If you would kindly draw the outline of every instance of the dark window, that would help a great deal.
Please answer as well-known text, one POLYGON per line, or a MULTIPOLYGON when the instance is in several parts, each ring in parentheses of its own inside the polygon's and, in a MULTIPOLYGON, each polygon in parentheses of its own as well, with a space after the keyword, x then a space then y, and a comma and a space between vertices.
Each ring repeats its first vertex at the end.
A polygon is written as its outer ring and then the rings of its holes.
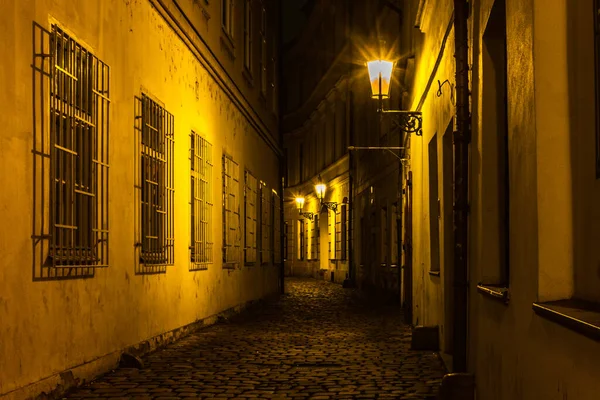
POLYGON ((213 262, 213 244, 212 231, 213 227, 212 218, 212 210, 213 204, 211 195, 213 178, 212 177, 212 145, 198 134, 192 131, 191 136, 190 158, 191 178, 191 196, 190 200, 191 214, 191 235, 190 254, 191 270, 204 269, 213 262))
POLYGON ((252 265, 257 261, 257 243, 258 239, 257 218, 258 199, 257 180, 249 171, 245 171, 245 178, 244 203, 245 224, 244 228, 245 234, 244 260, 245 264, 252 265))
POLYGON ((486 225, 491 233, 490 241, 492 245, 487 253, 486 270, 484 274, 487 280, 494 281, 482 283, 497 284, 508 286, 509 280, 509 169, 507 97, 506 22, 505 0, 495 0, 483 37, 482 56, 483 90, 482 95, 483 127, 483 134, 487 141, 483 143, 482 153, 490 168, 483 171, 488 203, 485 209, 496 210, 490 217, 486 225))
POLYGON ((50 32, 35 24, 34 67, 36 73, 34 114, 36 130, 34 134, 35 184, 41 190, 34 192, 34 204, 42 210, 38 218, 34 219, 34 245, 40 249, 35 255, 36 264, 42 265, 38 278, 61 278, 92 275, 94 267, 108 267, 108 145, 109 67, 54 24, 50 32), (50 171, 49 191, 44 190, 48 176, 43 171, 50 171), (49 220, 44 214, 49 211, 49 220), (49 239, 49 246, 43 245, 49 239), (43 129, 46 123, 49 130, 43 129), (49 51, 53 57, 47 57, 49 51))
POLYGON ((240 225, 239 186, 239 165, 229 156, 224 154, 222 159, 223 205, 223 211, 222 215, 223 223, 223 267, 233 267, 240 262, 240 225))
POLYGON ((142 95, 141 102, 141 124, 140 163, 141 213, 140 240, 141 246, 140 263, 146 265, 172 265, 174 261, 174 213, 173 202, 174 190, 173 159, 174 137, 174 117, 161 106, 146 95, 142 95))

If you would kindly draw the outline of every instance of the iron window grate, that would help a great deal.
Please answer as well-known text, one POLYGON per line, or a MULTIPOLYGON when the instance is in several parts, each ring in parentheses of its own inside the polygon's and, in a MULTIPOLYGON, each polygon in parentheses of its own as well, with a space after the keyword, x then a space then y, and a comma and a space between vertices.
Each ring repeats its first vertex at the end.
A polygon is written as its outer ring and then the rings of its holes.
POLYGON ((34 177, 33 194, 33 267, 34 279, 61 279, 93 276, 95 268, 109 266, 108 239, 109 229, 108 224, 109 104, 110 68, 55 24, 48 30, 34 22, 33 27, 33 109, 34 113, 33 162, 34 177))
POLYGON ((272 196, 272 215, 273 236, 272 234, 273 242, 273 264, 279 264, 282 262, 281 243, 282 239, 281 218, 281 211, 280 198, 277 192, 273 189, 272 196))
POLYGON ((254 177, 250 171, 246 170, 245 175, 244 205, 245 223, 244 229, 245 233, 244 261, 246 265, 251 265, 257 262, 257 206, 258 194, 257 187, 258 183, 256 177, 254 177))
POLYGON ((285 221, 283 227, 283 242, 284 240, 283 249, 283 261, 288 261, 289 257, 289 248, 290 244, 289 237, 289 225, 287 221, 285 221))
POLYGON ((342 219, 343 217, 340 209, 337 209, 334 216, 335 220, 335 260, 341 260, 342 258, 341 238, 342 228, 342 219))
POLYGON ((271 203, 271 193, 268 189, 266 183, 261 181, 260 184, 260 193, 261 205, 260 209, 261 219, 260 238, 261 236, 260 245, 260 252, 261 264, 268 264, 272 262, 273 251, 272 250, 272 233, 271 203))
POLYGON ((223 266, 229 268, 234 267, 240 263, 241 250, 240 237, 240 215, 238 194, 239 192, 239 165, 228 155, 224 154, 222 159, 223 191, 223 266))
POLYGON ((166 266, 174 265, 174 209, 173 205, 174 195, 174 117, 155 101, 143 93, 140 98, 136 98, 136 153, 138 157, 136 168, 136 204, 138 204, 138 236, 136 244, 138 250, 138 273, 158 273, 166 271, 166 266))
POLYGON ((190 265, 190 270, 200 270, 207 269, 208 265, 213 263, 213 246, 214 244, 212 232, 213 227, 212 216, 212 210, 213 206, 212 197, 212 170, 213 166, 212 157, 212 145, 205 139, 193 131, 190 136, 191 143, 190 150, 191 188, 190 192, 191 224, 190 265))
POLYGON ((320 251, 319 248, 320 244, 319 231, 320 233, 319 226, 319 215, 315 215, 314 219, 311 225, 312 234, 311 239, 311 260, 319 260, 320 251))

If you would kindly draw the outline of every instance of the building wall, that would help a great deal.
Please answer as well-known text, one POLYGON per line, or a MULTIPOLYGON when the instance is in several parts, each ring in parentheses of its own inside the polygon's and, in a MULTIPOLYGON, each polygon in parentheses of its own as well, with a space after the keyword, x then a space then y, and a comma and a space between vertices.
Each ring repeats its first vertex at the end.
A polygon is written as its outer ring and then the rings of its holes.
MULTIPOLYGON (((273 264, 225 269, 221 261, 222 225, 222 153, 227 152, 240 166, 239 198, 243 201, 243 169, 249 168, 272 189, 279 191, 277 108, 270 107, 277 90, 268 90, 266 99, 260 96, 258 86, 249 86, 243 77, 239 53, 233 61, 219 48, 221 29, 219 22, 220 2, 211 1, 207 11, 213 18, 193 26, 188 24, 174 2, 134 1, 75 1, 68 5, 52 1, 2 2, 0 21, 2 37, 13 38, 0 48, 0 81, 3 89, 0 100, 4 110, 2 121, 5 128, 0 147, 1 216, 0 239, 3 257, 0 266, 0 377, 0 397, 21 398, 52 390, 59 380, 50 379, 39 385, 30 385, 85 363, 88 369, 123 349, 153 337, 277 292, 279 267, 273 264), (110 66, 109 229, 109 265, 87 279, 37 280, 34 272, 42 266, 35 264, 32 253, 33 173, 32 25, 35 21, 48 30, 55 22, 110 66), (159 274, 136 273, 134 213, 139 206, 134 199, 134 166, 138 158, 134 145, 134 97, 144 92, 159 100, 175 118, 174 264, 159 274), (189 163, 190 133, 193 129, 213 145, 212 222, 214 262, 204 271, 190 271, 190 176, 189 163)), ((275 2, 268 2, 270 19, 269 48, 273 49, 273 34, 277 32, 275 2)), ((269 80, 276 83, 272 64, 269 68, 269 80)), ((184 11, 193 2, 178 1, 184 11)), ((110 362, 94 372, 115 367, 110 362)), ((190 20, 202 15, 196 10, 190 20)), ((74 377, 90 379, 91 375, 74 377)), ((242 14, 235 20, 241 24, 242 14)))
MULTIPOLYGON (((282 126, 287 165, 284 214, 288 229, 288 250, 285 265, 286 275, 307 276, 341 283, 348 277, 349 271, 350 205, 346 203, 346 239, 343 252, 335 251, 336 241, 336 222, 341 225, 342 202, 350 200, 348 143, 350 128, 350 82, 348 78, 348 67, 345 61, 349 58, 350 48, 348 44, 349 8, 343 1, 320 1, 315 3, 304 30, 284 52, 284 89, 285 102, 282 126), (319 254, 312 250, 318 243, 312 232, 314 222, 299 215, 295 201, 297 197, 305 197, 304 211, 319 214, 319 254), (315 192, 316 183, 324 183, 327 189, 324 201, 337 203, 338 216, 334 217, 334 211, 321 208, 315 192), (300 227, 304 225, 304 247, 301 246, 300 227)), ((342 249, 340 229, 338 225, 338 247, 342 249)))
MULTIPOLYGON (((580 299, 597 304, 597 292, 589 289, 598 285, 596 248, 591 245, 597 236, 594 222, 598 211, 595 202, 597 185, 594 167, 596 127, 595 123, 593 1, 572 2, 557 0, 550 2, 505 0, 506 30, 492 39, 487 36, 498 19, 491 19, 494 0, 473 1, 469 22, 470 33, 472 138, 470 152, 468 369, 475 374, 477 397, 489 399, 571 398, 590 399, 598 396, 598 343, 539 315, 532 310, 533 303, 569 299, 580 299), (501 229, 505 222, 499 213, 499 150, 495 137, 498 126, 503 124, 499 103, 490 87, 501 89, 500 70, 506 70, 506 131, 508 135, 508 258, 504 259, 501 229), (510 299, 506 305, 477 290, 478 283, 508 291, 510 299), (489 53, 500 36, 506 39, 506 65, 489 53)), ((444 139, 452 130, 454 109, 448 86, 443 86, 441 97, 433 96, 436 80, 454 82, 454 38, 451 30, 437 70, 435 65, 452 10, 452 1, 405 1, 412 13, 421 5, 424 17, 416 22, 423 34, 412 32, 415 51, 414 90, 410 93, 411 109, 418 108, 430 74, 434 71, 434 84, 422 103, 424 136, 411 138, 411 165, 413 180, 413 323, 440 326, 441 351, 451 354, 452 264, 443 253, 453 253, 445 238, 446 225, 451 226, 451 198, 445 195, 445 154, 451 154, 444 139), (441 228, 440 277, 427 274, 432 261, 431 240, 430 143, 435 133, 437 142, 438 186, 442 213, 441 228)))

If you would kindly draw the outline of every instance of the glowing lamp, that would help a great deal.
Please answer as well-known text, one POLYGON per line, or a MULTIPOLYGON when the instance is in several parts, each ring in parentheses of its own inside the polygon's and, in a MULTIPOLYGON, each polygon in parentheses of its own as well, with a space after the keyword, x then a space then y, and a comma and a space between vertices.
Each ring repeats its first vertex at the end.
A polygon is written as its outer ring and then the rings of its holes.
POLYGON ((321 183, 322 184, 317 184, 315 187, 317 198, 322 201, 324 198, 326 190, 326 185, 321 183))
POLYGON ((394 66, 393 62, 382 60, 374 60, 367 63, 372 92, 372 97, 375 98, 385 99, 389 98, 389 94, 392 72, 394 66))
POLYGON ((295 200, 297 207, 298 210, 301 211, 302 211, 304 205, 305 199, 302 197, 297 197, 295 200))

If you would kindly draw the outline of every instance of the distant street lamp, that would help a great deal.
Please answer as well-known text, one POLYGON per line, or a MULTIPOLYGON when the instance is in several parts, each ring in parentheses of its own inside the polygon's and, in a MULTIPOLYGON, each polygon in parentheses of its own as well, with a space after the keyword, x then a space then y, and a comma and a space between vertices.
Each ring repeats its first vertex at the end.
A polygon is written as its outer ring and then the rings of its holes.
POLYGON ((315 186, 315 190, 321 206, 321 209, 326 208, 326 209, 335 211, 337 208, 337 203, 335 202, 328 202, 324 201, 326 189, 326 185, 322 182, 320 176, 319 177, 319 183, 315 186))
POLYGON ((373 98, 379 100, 379 108, 377 112, 394 114, 396 118, 393 119, 394 124, 403 132, 408 133, 414 133, 418 136, 422 136, 422 113, 418 111, 384 110, 383 105, 383 100, 389 99, 392 74, 394 66, 394 62, 379 59, 367 62, 367 65, 373 98))
POLYGON ((313 220, 315 213, 306 211, 303 211, 303 209, 305 201, 304 197, 296 197, 295 201, 297 206, 298 211, 300 216, 304 218, 309 220, 313 220))

